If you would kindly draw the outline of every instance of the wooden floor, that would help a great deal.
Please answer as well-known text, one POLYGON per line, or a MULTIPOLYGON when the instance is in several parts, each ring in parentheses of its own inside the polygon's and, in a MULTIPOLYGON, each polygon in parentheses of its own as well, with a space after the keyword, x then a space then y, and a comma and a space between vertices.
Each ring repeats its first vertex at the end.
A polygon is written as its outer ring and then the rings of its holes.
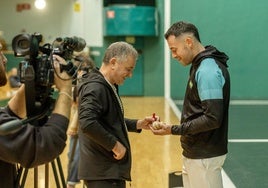
MULTIPOLYGON (((181 149, 179 140, 179 136, 155 136, 149 131, 144 130, 141 134, 133 133, 129 133, 129 137, 131 142, 133 162, 132 163, 132 182, 127 182, 127 188, 168 188, 168 174, 174 171, 181 170, 181 149)), ((142 118, 155 112, 155 113, 161 117, 161 121, 164 121, 168 123, 178 123, 179 121, 167 103, 164 98, 156 97, 121 97, 124 104, 125 112, 125 116, 129 118, 142 118)), ((60 156, 61 162, 65 176, 66 178, 68 159, 67 160, 68 143, 67 141, 67 146, 64 151, 60 156)), ((40 166, 38 172, 39 172, 38 181, 38 188, 45 188, 44 183, 44 166, 40 166)), ((25 187, 30 188, 34 187, 33 169, 31 169, 28 175, 25 187)), ((52 171, 50 165, 49 172, 49 188, 56 188, 52 171)), ((78 188, 82 188, 82 183, 75 187, 78 188)))

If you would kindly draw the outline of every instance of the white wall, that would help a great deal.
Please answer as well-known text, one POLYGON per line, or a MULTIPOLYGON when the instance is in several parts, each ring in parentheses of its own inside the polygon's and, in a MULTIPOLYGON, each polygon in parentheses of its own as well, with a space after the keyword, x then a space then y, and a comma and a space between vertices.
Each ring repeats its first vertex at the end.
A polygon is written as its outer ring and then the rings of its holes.
POLYGON ((102 17, 103 7, 103 1, 101 0, 75 0, 77 1, 73 1, 73 2, 69 8, 69 13, 66 14, 65 21, 63 24, 63 34, 73 36, 78 36, 83 37, 86 41, 88 45, 93 46, 97 46, 101 47, 103 44, 103 38, 102 23, 103 15, 102 17), (74 9, 76 8, 75 3, 76 4, 80 7, 79 10, 74 9))
POLYGON ((37 32, 41 33, 45 42, 51 43, 56 37, 70 37, 75 35, 84 38, 89 46, 102 46, 102 14, 103 0, 46 0, 46 8, 43 10, 37 10, 34 5, 34 0, 10 0, 6 1, 0 0, 0 31, 4 31, 4 37, 8 44, 11 50, 11 43, 14 36, 23 32, 33 34, 31 33, 37 32), (16 12, 16 7, 18 3, 28 3, 32 6, 30 10, 24 10, 21 12, 16 12), (80 11, 74 11, 74 3, 80 3, 80 11))

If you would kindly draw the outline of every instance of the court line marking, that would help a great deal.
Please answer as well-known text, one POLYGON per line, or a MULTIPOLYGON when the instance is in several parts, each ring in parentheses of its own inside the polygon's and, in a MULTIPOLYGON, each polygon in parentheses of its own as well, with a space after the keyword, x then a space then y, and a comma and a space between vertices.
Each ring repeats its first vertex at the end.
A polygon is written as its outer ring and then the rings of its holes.
POLYGON ((230 103, 232 105, 268 105, 268 100, 231 100, 230 103))
POLYGON ((165 99, 168 101, 169 106, 170 106, 177 117, 179 120, 181 117, 181 112, 177 106, 176 104, 178 103, 173 102, 175 101, 170 98, 165 99))
POLYGON ((228 142, 235 143, 267 143, 268 141, 268 139, 229 139, 228 142))
MULTIPOLYGON (((230 105, 268 105, 268 100, 230 100, 230 105)), ((183 105, 183 100, 174 100, 174 103, 177 105, 183 105)))
POLYGON ((236 188, 236 187, 232 181, 223 169, 222 168, 221 175, 222 173, 223 187, 226 188, 236 188))
MULTIPOLYGON (((232 181, 229 177, 224 170, 225 169, 222 169, 222 173, 223 187, 226 188, 236 188, 236 187, 232 181)), ((181 117, 181 112, 177 106, 178 103, 170 98, 166 98, 166 99, 173 111, 179 120, 181 117)), ((182 103, 180 104, 183 104, 183 100, 182 103)))

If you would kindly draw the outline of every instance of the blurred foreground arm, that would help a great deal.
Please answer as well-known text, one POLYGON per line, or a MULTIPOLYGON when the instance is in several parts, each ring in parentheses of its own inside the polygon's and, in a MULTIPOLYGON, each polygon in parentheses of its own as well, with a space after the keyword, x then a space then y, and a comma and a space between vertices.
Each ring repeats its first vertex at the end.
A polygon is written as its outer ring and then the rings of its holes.
MULTIPOLYGON (((17 131, 11 134, 0 136, 0 159, 10 163, 20 163, 23 167, 28 168, 34 167, 43 164, 47 163, 53 160, 61 154, 65 147, 67 138, 66 132, 68 127, 72 99, 71 94, 72 81, 66 72, 59 72, 59 63, 65 63, 64 59, 58 56, 55 56, 55 70, 60 77, 55 74, 54 79, 55 84, 61 93, 58 97, 53 111, 51 115, 42 121, 38 120, 41 126, 36 126, 33 124, 27 124, 17 131), (64 81, 60 78, 66 79, 64 81)), ((7 108, 0 109, 0 124, 16 119, 25 117, 26 113, 25 106, 25 99, 23 85, 15 96, 9 101, 7 108)))

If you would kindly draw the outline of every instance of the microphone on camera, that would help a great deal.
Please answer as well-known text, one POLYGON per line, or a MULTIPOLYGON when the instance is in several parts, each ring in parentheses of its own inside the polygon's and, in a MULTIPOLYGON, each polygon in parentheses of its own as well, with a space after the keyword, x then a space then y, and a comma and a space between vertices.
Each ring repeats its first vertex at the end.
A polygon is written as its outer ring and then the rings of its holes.
POLYGON ((86 45, 86 41, 82 38, 74 36, 74 37, 71 38, 69 37, 64 38, 63 42, 69 47, 73 49, 72 50, 79 52, 83 50, 84 49, 86 45))

